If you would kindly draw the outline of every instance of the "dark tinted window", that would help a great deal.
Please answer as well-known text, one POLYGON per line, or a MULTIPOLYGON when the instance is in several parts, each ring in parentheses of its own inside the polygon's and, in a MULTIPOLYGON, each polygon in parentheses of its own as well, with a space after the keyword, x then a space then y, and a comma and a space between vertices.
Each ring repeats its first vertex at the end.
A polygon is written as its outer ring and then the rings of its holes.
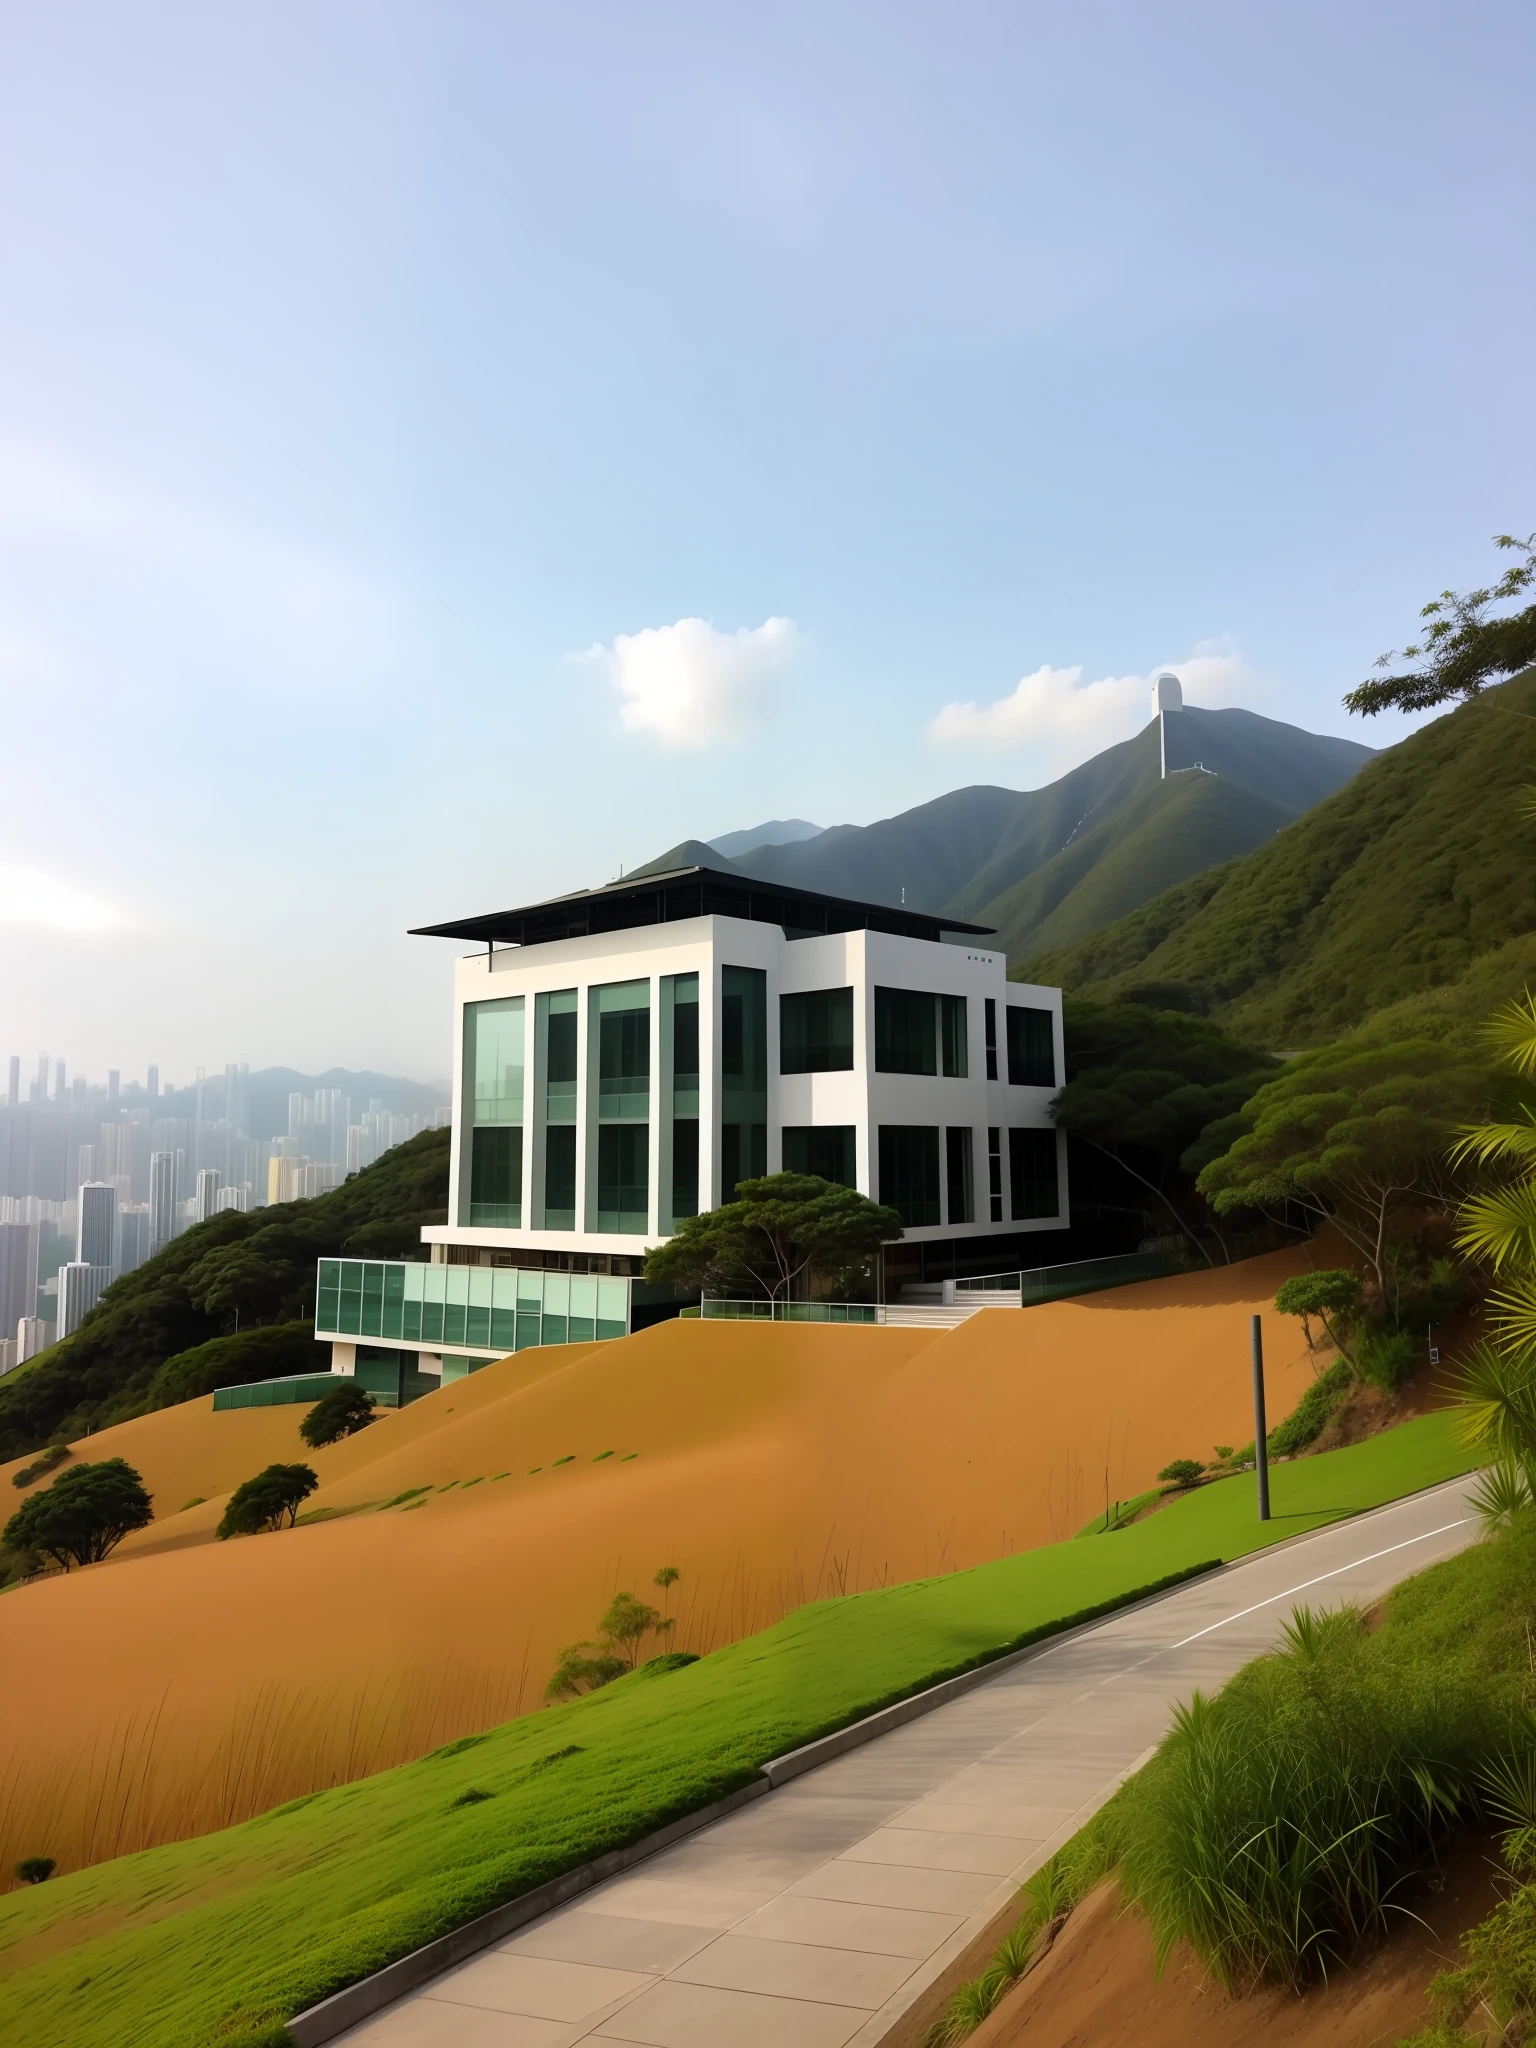
POLYGON ((1056 1134, 1054 1130, 1010 1129, 1009 1134, 1009 1159, 1012 1220, 1026 1220, 1057 1217, 1059 1211, 1056 1134))
POLYGON ((813 1175, 850 1188, 856 1186, 855 1127, 814 1126, 810 1127, 784 1127, 782 1134, 783 1167, 785 1171, 813 1175))
POLYGON ((878 987, 875 991, 876 1070, 881 1072, 938 1075, 937 1006, 933 994, 878 987))
POLYGON ((853 1069, 853 991, 850 987, 781 995, 780 1002, 781 1073, 793 1073, 847 1070, 853 1069))
POLYGON ((1009 1006, 1006 1011, 1008 1080, 1011 1085, 1056 1086, 1052 1013, 1047 1010, 1009 1006))
POLYGON ((951 1127, 946 1130, 946 1189, 949 1224, 969 1223, 974 1220, 973 1134, 969 1127, 951 1127))
POLYGON ((879 1130, 879 1156, 880 1202, 896 1210, 906 1227, 936 1226, 940 1221, 939 1128, 931 1127, 881 1126, 879 1130))
POLYGON ((696 1119, 679 1119, 673 1123, 672 1200, 672 1214, 675 1221, 698 1214, 699 1124, 696 1119))

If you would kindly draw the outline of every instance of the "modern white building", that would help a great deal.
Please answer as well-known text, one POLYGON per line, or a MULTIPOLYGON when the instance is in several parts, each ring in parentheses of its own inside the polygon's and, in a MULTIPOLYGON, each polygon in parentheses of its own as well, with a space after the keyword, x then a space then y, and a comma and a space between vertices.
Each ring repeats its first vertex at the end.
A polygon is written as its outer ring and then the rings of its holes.
POLYGON ((58 1333, 60 1340, 74 1333, 113 1279, 110 1265, 92 1264, 77 1260, 61 1265, 58 1275, 58 1294, 59 1310, 58 1333))
POLYGON ((536 905, 424 929, 477 947, 456 965, 450 1220, 422 1230, 431 1263, 322 1260, 317 1283, 317 1337, 335 1337, 334 1366, 352 1370, 356 1344, 419 1350, 425 1371, 458 1354, 471 1364, 524 1344, 622 1333, 641 1298, 644 1254, 689 1216, 732 1199, 741 1180, 786 1169, 849 1184, 898 1212, 906 1232, 898 1251, 910 1278, 1006 1270, 1032 1263, 1020 1240, 1068 1225, 1066 1151, 1048 1108, 1064 1077, 1060 990, 1009 982, 989 927, 753 881, 696 867, 640 877, 536 905))
POLYGON ((50 1347, 55 1340, 55 1324, 35 1316, 24 1316, 18 1320, 16 1341, 18 1354, 17 1363, 23 1364, 50 1347))

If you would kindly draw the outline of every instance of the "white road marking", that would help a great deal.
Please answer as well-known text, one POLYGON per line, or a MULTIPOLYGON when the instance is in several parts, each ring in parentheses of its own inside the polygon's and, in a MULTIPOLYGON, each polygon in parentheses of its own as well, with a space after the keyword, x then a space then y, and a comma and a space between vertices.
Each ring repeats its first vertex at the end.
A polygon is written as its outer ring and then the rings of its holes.
POLYGON ((1289 1599, 1300 1592, 1334 1577, 1438 1535, 1463 1528, 1464 1518, 1419 1535, 1318 1576, 1235 1613, 1171 1645, 1171 1649, 1180 1648, 1235 1621, 1260 1610, 1265 1606, 1289 1599))

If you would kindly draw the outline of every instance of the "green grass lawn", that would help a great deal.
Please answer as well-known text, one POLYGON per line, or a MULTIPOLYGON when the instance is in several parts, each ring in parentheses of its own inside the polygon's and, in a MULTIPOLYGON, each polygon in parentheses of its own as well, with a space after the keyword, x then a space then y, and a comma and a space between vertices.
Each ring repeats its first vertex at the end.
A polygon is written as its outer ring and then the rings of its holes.
POLYGON ((664 1675, 641 1672, 585 1699, 535 1714, 385 1774, 303 1799, 221 1833, 127 1857, 0 1898, 0 2039, 50 2048, 229 2048, 282 2039, 279 2023, 332 1991, 495 1905, 747 1782, 761 1763, 942 1676, 1209 1559, 1227 1559, 1455 1475, 1472 1465, 1448 1415, 1432 1415, 1363 1444, 1273 1469, 1274 1521, 1256 1523, 1252 1474, 1215 1482, 1129 1529, 1036 1550, 973 1570, 805 1607, 771 1629, 664 1675))

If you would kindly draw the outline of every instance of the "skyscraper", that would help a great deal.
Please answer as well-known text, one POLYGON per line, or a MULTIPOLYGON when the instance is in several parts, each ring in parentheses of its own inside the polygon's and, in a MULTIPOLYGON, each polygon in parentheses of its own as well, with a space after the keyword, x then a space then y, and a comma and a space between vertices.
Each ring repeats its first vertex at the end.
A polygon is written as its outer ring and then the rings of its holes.
POLYGON ((124 1274, 134 1271, 141 1265, 149 1254, 149 1236, 150 1212, 147 1204, 129 1204, 118 1207, 118 1273, 124 1274))
POLYGON ((119 1100, 120 1088, 120 1070, 109 1068, 108 1075, 107 1093, 109 1107, 115 1108, 119 1100))
POLYGON ((159 1097, 159 1070, 157 1065, 149 1064, 147 1071, 147 1095, 152 1101, 159 1097))
POLYGON ((198 1171, 196 1186, 196 1217, 199 1222, 207 1221, 216 1211, 218 1206, 217 1200, 221 1179, 219 1170, 211 1168, 205 1168, 198 1171))
POLYGON ((96 1304, 112 1278, 109 1266, 73 1261, 59 1268, 58 1283, 59 1313, 58 1334, 61 1339, 72 1334, 96 1304))
POLYGON ((55 1341, 55 1324, 29 1314, 19 1320, 17 1327, 18 1364, 25 1363, 50 1346, 55 1341))
POLYGON ((176 1236, 178 1188, 177 1155, 174 1151, 153 1152, 150 1159, 149 1237, 149 1252, 152 1257, 176 1236))
POLYGON ((105 1267, 110 1274, 115 1265, 116 1209, 116 1191, 112 1184, 89 1182, 80 1186, 78 1193, 78 1211, 76 1261, 94 1267, 105 1267))
POLYGON ((54 1076, 54 1100, 59 1103, 64 1102, 66 1095, 66 1062, 62 1059, 55 1061, 54 1076))
POLYGON ((35 1316, 41 1229, 40 1223, 0 1223, 0 1333, 14 1336, 20 1319, 35 1316))
POLYGON ((247 1136, 250 1130, 249 1083, 249 1067, 247 1062, 226 1064, 224 1113, 229 1132, 234 1135, 247 1136))
POLYGON ((9 1107, 18 1107, 20 1098, 20 1060, 18 1055, 11 1055, 9 1062, 9 1070, 7 1102, 9 1107))

